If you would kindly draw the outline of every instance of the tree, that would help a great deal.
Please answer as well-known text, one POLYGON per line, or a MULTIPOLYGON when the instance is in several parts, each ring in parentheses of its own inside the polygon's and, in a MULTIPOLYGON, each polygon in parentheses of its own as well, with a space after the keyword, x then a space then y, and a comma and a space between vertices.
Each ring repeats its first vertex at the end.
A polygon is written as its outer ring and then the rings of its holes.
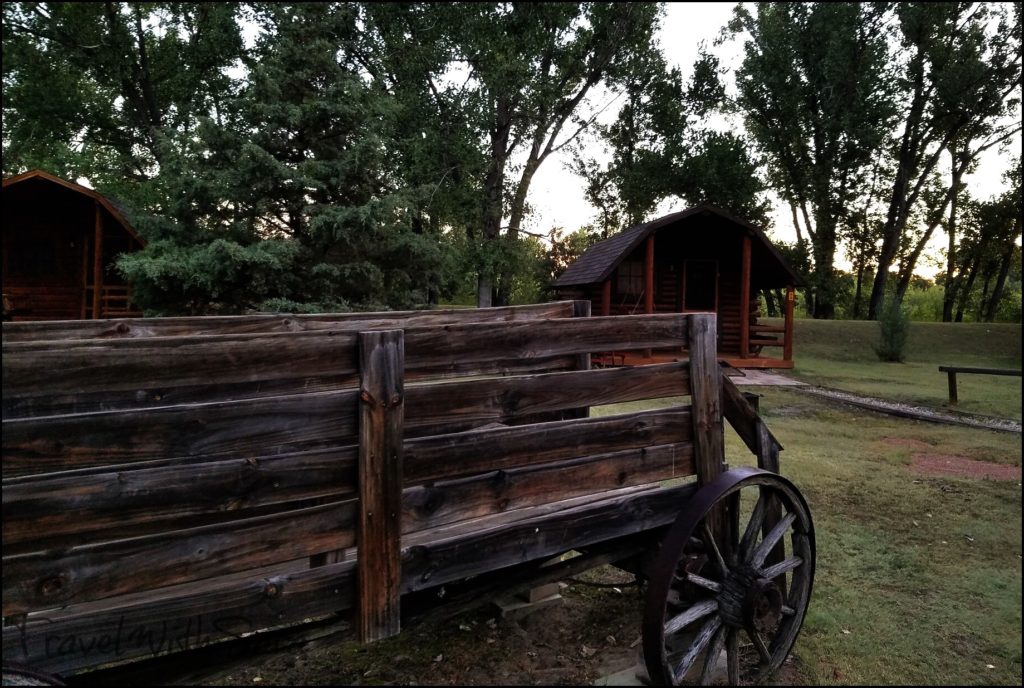
POLYGON ((328 310, 358 308, 410 307, 428 302, 428 290, 440 287, 442 258, 438 241, 415 227, 415 198, 408 197, 391 171, 397 167, 389 141, 396 106, 362 81, 349 49, 356 34, 356 13, 347 5, 306 4, 290 5, 269 4, 257 7, 253 17, 264 28, 254 50, 245 87, 236 96, 224 98, 217 120, 204 117, 186 154, 169 160, 162 175, 169 192, 166 214, 178 221, 162 238, 143 251, 124 257, 120 263, 144 301, 180 309, 232 312, 249 309, 328 310), (180 270, 167 260, 175 254, 180 270))
POLYGON ((71 179, 86 176, 96 188, 112 191, 139 204, 151 203, 161 192, 145 184, 159 175, 161 163, 194 132, 201 118, 217 108, 217 102, 235 86, 227 72, 244 51, 236 18, 238 7, 230 4, 146 3, 21 3, 3 4, 4 41, 3 168, 7 174, 39 166, 71 179))
POLYGON ((596 159, 576 153, 572 169, 586 181, 588 198, 599 210, 604 236, 643 221, 658 204, 669 198, 683 199, 690 204, 706 203, 723 208, 763 226, 770 225, 769 207, 764 195, 765 185, 746 141, 730 132, 719 132, 699 123, 722 108, 724 94, 717 57, 702 50, 684 87, 679 70, 665 66, 638 82, 631 82, 626 88, 627 99, 612 125, 597 127, 598 141, 611 151, 611 160, 603 167, 596 159))
POLYGON ((891 85, 886 74, 886 44, 882 30, 884 13, 880 6, 851 3, 762 3, 753 15, 740 5, 729 27, 734 36, 746 31, 743 62, 737 74, 738 108, 744 113, 748 131, 768 159, 770 184, 794 207, 794 222, 799 208, 813 256, 813 316, 820 318, 834 317, 836 288, 833 265, 840 223, 848 216, 859 189, 865 184, 870 164, 880 153, 894 115, 891 98, 891 85))
POLYGON ((651 41, 660 9, 654 4, 610 3, 468 3, 430 4, 424 3, 367 8, 367 64, 380 65, 403 59, 403 51, 410 42, 419 46, 429 35, 440 51, 429 59, 404 61, 402 68, 384 69, 401 75, 390 86, 398 90, 421 88, 430 92, 438 103, 458 103, 465 117, 439 117, 435 124, 461 128, 458 141, 475 141, 483 165, 472 168, 477 201, 475 217, 462 217, 469 237, 475 243, 479 306, 507 302, 511 282, 508 255, 517 254, 519 234, 528 209, 529 188, 538 169, 550 156, 566 147, 591 126, 600 107, 590 103, 599 86, 623 83, 630 74, 648 69, 651 41))
POLYGON ((888 272, 903 239, 911 213, 944 149, 953 156, 953 178, 949 187, 951 215, 947 225, 951 247, 955 245, 956 221, 956 194, 962 176, 980 153, 1021 131, 1019 122, 1005 122, 1004 117, 1019 107, 1018 91, 1021 83, 1021 3, 1005 5, 965 3, 899 3, 895 8, 902 45, 906 53, 899 81, 902 101, 908 105, 901 114, 902 128, 895 155, 896 167, 869 308, 869 318, 875 318, 884 296, 888 272), (996 20, 993 27, 988 24, 993 14, 996 20))

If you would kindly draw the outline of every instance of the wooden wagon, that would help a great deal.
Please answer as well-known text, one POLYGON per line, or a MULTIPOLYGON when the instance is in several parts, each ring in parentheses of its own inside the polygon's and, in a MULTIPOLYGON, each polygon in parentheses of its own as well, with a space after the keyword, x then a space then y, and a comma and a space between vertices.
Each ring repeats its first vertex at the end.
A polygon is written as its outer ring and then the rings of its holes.
POLYGON ((714 314, 589 317, 589 301, 514 308, 344 315, 181 318, 3 324, 3 660, 57 675, 199 647, 340 612, 350 612, 363 641, 398 634, 406 606, 488 598, 493 591, 525 588, 611 562, 646 581, 642 646, 649 674, 656 683, 709 682, 723 651, 730 683, 759 681, 778 668, 793 647, 812 589, 815 544, 810 511, 797 489, 778 473, 779 443, 716 363, 714 314), (590 370, 590 351, 682 347, 690 352, 687 362, 590 370), (728 468, 724 460, 723 419, 731 424, 757 459, 758 467, 728 468), (641 411, 604 416, 598 406, 651 399, 667 400, 641 411))

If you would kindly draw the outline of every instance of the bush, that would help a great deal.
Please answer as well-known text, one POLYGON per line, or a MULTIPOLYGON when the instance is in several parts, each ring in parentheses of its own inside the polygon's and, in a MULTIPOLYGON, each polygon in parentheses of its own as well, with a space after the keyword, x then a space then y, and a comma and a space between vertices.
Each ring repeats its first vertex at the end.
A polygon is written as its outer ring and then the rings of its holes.
POLYGON ((890 297, 884 303, 879 315, 880 343, 873 348, 881 361, 900 362, 904 360, 907 340, 909 332, 910 320, 909 314, 902 304, 894 298, 890 297))

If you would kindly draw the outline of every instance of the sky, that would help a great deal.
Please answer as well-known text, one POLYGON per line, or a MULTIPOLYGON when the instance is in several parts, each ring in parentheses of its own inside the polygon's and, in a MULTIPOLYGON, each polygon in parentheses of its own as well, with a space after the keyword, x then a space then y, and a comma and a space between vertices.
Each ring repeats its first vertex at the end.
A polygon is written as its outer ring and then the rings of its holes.
MULTIPOLYGON (((668 2, 660 31, 655 37, 661 46, 670 65, 679 67, 684 79, 688 79, 701 42, 705 42, 711 52, 719 57, 722 66, 731 70, 739 66, 741 41, 731 40, 717 47, 712 43, 731 17, 735 2, 668 2)), ((559 158, 552 156, 540 167, 531 186, 529 201, 535 212, 524 224, 526 229, 545 235, 553 227, 561 227, 571 231, 593 220, 597 211, 585 199, 583 181, 565 168, 570 157, 563 152, 559 158)), ((992 148, 982 158, 976 173, 966 176, 964 180, 975 197, 985 199, 998 194, 1005 189, 1001 176, 1007 166, 1009 157, 992 148)), ((789 243, 795 242, 796 238, 788 205, 773 198, 775 207, 774 226, 769 232, 771 238, 789 243)), ((937 260, 947 238, 937 231, 928 246, 925 258, 914 272, 930 278, 939 270, 937 260)), ((683 209, 683 202, 671 202, 658 207, 652 218, 683 209)), ((848 269, 849 263, 839 250, 836 267, 848 269)), ((719 125, 742 128, 742 122, 732 120, 719 125)), ((614 118, 615 108, 611 106, 605 114, 604 121, 614 118)), ((1014 145, 1020 150, 1020 137, 1018 133, 1014 145)), ((588 150, 588 155, 595 155, 594 151, 588 150)), ((726 76, 727 84, 732 77, 726 76)))

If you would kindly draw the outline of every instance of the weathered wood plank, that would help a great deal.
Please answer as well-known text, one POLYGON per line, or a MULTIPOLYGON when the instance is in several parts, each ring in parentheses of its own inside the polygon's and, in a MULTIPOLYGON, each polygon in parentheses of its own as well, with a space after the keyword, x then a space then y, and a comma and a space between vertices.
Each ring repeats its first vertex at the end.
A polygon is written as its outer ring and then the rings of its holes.
POLYGON ((40 551, 3 557, 3 616, 94 600, 237 572, 352 545, 355 540, 356 499, 306 509, 190 529, 161 533, 130 539, 81 545, 64 551, 40 551))
MULTIPOLYGON (((722 377, 717 359, 716 318, 715 314, 693 314, 690 319, 690 366, 693 436, 697 482, 701 486, 711 483, 724 469, 724 430, 721 411, 722 403, 721 381, 722 377)), ((728 561, 731 557, 728 534, 729 520, 723 504, 712 508, 705 520, 716 540, 722 544, 722 553, 728 561)))
POLYGON ((3 342, 108 338, 241 334, 307 331, 325 329, 348 329, 355 331, 404 327, 432 326, 463 322, 503 322, 519 320, 572 317, 574 306, 572 300, 541 304, 481 309, 450 309, 364 313, 276 314, 241 316, 197 316, 150 318, 127 318, 85 321, 64 321, 3 323, 3 342))
POLYGON ((404 337, 402 329, 359 333, 361 375, 359 445, 359 486, 360 504, 358 528, 359 559, 358 576, 358 629, 361 642, 376 641, 396 634, 400 631, 401 531, 403 415, 404 337))
POLYGON ((463 324, 432 328, 411 328, 406 331, 407 368, 421 372, 450 373, 462 370, 486 368, 497 371, 515 361, 541 361, 553 357, 632 347, 648 348, 681 347, 687 344, 687 316, 679 314, 659 314, 627 317, 598 317, 500 324, 463 324))
POLYGON ((689 371, 686 362, 628 368, 559 372, 539 375, 408 386, 406 393, 406 432, 419 435, 455 432, 494 422, 509 424, 531 415, 592 406, 663 397, 689 395, 689 371))
POLYGON ((699 485, 709 484, 721 471, 724 460, 724 441, 721 408, 721 375, 716 354, 716 319, 714 314, 691 314, 690 319, 690 373, 692 404, 693 439, 695 447, 695 459, 699 485))
POLYGON ((255 576, 247 580, 220 580, 183 589, 160 590, 133 600, 115 600, 106 608, 84 605, 28 617, 17 625, 3 627, 3 655, 5 660, 35 667, 40 670, 62 674, 111 662, 154 656, 208 645, 218 641, 236 638, 253 631, 300 622, 304 619, 351 608, 353 601, 355 562, 349 561, 318 568, 268 576, 255 576))
POLYGON ((404 467, 406 483, 412 484, 559 460, 661 444, 687 442, 691 439, 690 412, 686 406, 622 415, 473 431, 413 439, 405 443, 404 467))
POLYGON ((3 393, 5 418, 18 409, 18 402, 24 399, 52 397, 68 405, 77 394, 87 399, 98 392, 118 393, 121 398, 145 397, 148 406, 164 400, 165 388, 186 388, 196 391, 195 395, 180 395, 176 402, 216 400, 202 389, 213 385, 241 385, 244 394, 267 382, 327 376, 336 381, 350 380, 348 386, 355 386, 356 364, 356 334, 327 331, 253 335, 229 335, 103 340, 85 340, 62 342, 56 349, 48 342, 5 344, 3 348, 3 393))
POLYGON ((662 480, 693 475, 692 445, 684 443, 646 447, 531 466, 495 471, 471 477, 406 488, 403 498, 403 533, 409 533, 460 521, 625 487, 647 484, 662 480))
POLYGON ((356 446, 279 455, 194 463, 179 463, 127 470, 123 467, 92 472, 74 471, 4 480, 2 493, 3 541, 6 549, 29 543, 51 548, 50 540, 90 534, 92 540, 130 537, 160 530, 175 530, 203 519, 224 521, 253 515, 252 510, 273 505, 282 509, 313 498, 354 496, 356 484, 356 446))
MULTIPOLYGON (((783 448, 761 419, 752 405, 744 398, 743 394, 735 384, 727 376, 721 376, 721 398, 722 412, 725 418, 731 425, 748 448, 754 455, 762 456, 763 447, 769 446, 760 441, 760 433, 765 432, 770 440, 770 444, 774 445, 776 453, 783 448)), ((775 470, 765 466, 761 466, 769 470, 775 470)))
POLYGON ((691 485, 651 489, 633 488, 614 492, 595 501, 583 502, 578 506, 559 504, 536 508, 534 517, 523 513, 516 518, 485 520, 436 529, 407 537, 403 553, 403 593, 441 584, 543 557, 553 556, 572 549, 666 525, 676 517, 681 504, 694 492, 695 486, 691 485))
POLYGON ((356 440, 357 390, 338 391, 234 401, 176 405, 129 411, 115 411, 3 420, 3 477, 50 472, 76 468, 180 457, 203 458, 254 457, 350 444, 356 440))

